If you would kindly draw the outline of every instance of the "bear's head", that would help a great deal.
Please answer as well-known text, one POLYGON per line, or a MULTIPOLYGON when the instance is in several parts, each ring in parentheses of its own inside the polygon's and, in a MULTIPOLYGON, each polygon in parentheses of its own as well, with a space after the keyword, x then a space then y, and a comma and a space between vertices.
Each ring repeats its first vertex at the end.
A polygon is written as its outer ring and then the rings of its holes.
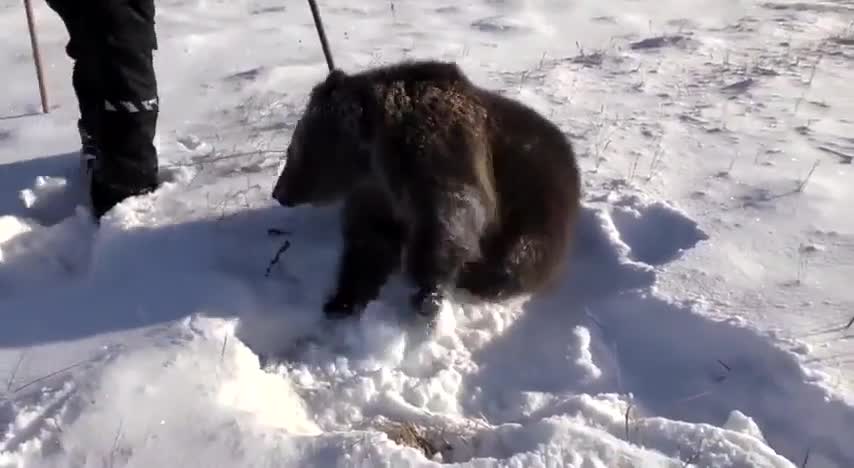
POLYGON ((368 173, 370 161, 369 112, 369 90, 359 81, 339 70, 333 70, 324 81, 314 87, 303 114, 297 123, 286 153, 285 165, 273 189, 272 196, 282 205, 291 207, 306 204, 322 205, 340 200, 368 173))

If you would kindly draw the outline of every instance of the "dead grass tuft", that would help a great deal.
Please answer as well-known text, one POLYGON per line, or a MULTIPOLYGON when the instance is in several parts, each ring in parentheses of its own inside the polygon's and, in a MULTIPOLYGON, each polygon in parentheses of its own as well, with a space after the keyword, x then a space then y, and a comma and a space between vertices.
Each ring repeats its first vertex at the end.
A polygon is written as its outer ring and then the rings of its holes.
POLYGON ((424 432, 415 425, 409 422, 400 423, 388 421, 376 428, 387 434, 390 440, 399 445, 412 447, 422 452, 427 458, 432 460, 436 454, 441 451, 441 447, 437 447, 434 443, 425 436, 424 432))

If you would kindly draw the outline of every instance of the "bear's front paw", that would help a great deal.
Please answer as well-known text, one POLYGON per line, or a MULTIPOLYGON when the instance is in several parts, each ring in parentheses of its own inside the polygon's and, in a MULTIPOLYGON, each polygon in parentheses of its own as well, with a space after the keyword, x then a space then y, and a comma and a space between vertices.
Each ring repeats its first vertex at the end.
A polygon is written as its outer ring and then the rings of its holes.
POLYGON ((521 290, 521 285, 518 278, 513 275, 507 268, 489 266, 481 264, 475 264, 470 266, 461 273, 458 286, 475 296, 492 301, 503 301, 516 292, 521 290))
POLYGON ((423 317, 431 319, 436 317, 440 312, 445 295, 438 288, 423 288, 414 294, 411 299, 411 302, 417 314, 423 317))

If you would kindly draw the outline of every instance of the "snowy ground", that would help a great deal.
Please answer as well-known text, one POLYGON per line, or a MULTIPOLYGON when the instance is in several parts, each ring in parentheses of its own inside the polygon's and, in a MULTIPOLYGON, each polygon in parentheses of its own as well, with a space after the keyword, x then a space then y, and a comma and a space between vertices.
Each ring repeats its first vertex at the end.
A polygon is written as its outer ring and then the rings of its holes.
POLYGON ((0 131, 0 466, 431 466, 720 467, 854 467, 854 327, 845 328, 854 315, 854 236, 852 166, 854 155, 854 2, 842 0, 812 2, 725 0, 493 1, 319 2, 337 65, 349 71, 410 57, 456 59, 474 80, 532 104, 564 128, 577 148, 585 182, 585 210, 567 275, 557 294, 500 305, 447 304, 437 335, 427 339, 397 319, 407 290, 399 280, 388 286, 362 319, 322 334, 320 306, 333 281, 339 243, 337 209, 279 208, 269 197, 284 148, 308 91, 327 72, 306 2, 158 0, 158 69, 162 101, 160 138, 165 185, 154 194, 122 203, 95 229, 75 207, 81 200, 76 183, 76 110, 62 24, 42 2, 34 2, 52 106, 51 114, 41 116, 22 3, 0 0, 3 84, 0 131), (410 424, 439 452, 432 461, 394 436, 393 424, 410 424), (291 245, 266 275, 269 262, 286 237, 291 245), (285 237, 267 235, 270 227, 290 231, 285 237))

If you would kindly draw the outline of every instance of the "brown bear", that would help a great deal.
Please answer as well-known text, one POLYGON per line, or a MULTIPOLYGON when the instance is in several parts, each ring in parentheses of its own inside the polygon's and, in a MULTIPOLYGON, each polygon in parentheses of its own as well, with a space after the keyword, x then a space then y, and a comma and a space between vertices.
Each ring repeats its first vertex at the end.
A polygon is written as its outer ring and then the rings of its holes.
POLYGON ((353 315, 375 298, 390 275, 403 267, 417 287, 411 301, 418 312, 432 318, 447 292, 456 287, 484 300, 495 301, 543 290, 563 269, 580 203, 580 176, 572 146, 558 127, 528 106, 472 83, 454 62, 410 61, 351 74, 336 70, 312 89, 305 111, 294 129, 284 168, 273 189, 273 197, 284 206, 345 201, 343 227, 344 247, 339 267, 337 288, 323 307, 328 317, 353 315))

